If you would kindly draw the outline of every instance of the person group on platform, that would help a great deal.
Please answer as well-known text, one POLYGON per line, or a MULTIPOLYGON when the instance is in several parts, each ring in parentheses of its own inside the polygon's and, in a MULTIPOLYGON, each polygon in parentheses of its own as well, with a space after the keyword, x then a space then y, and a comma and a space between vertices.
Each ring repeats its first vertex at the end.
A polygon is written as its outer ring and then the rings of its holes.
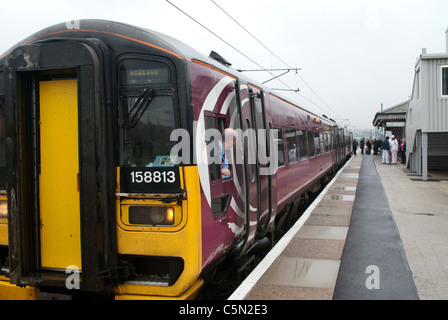
POLYGON ((382 164, 397 164, 399 154, 401 159, 401 164, 406 164, 406 141, 404 137, 401 142, 393 135, 391 137, 387 136, 383 139, 379 138, 375 140, 362 138, 359 143, 355 138, 353 141, 353 152, 356 157, 358 146, 360 144, 361 154, 365 154, 370 155, 373 148, 373 155, 382 155, 382 164), (366 150, 364 150, 364 146, 366 146, 366 150))

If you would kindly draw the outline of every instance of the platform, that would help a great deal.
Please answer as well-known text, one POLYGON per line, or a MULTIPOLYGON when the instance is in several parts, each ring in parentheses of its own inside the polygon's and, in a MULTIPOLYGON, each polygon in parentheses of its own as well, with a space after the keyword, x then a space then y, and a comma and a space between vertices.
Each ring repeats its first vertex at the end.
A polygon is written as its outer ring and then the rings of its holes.
POLYGON ((228 300, 290 300, 313 299, 327 300, 332 299, 340 267, 344 247, 348 233, 357 187, 361 165, 362 157, 353 157, 326 187, 305 212, 299 220, 283 237, 234 293, 228 300))
POLYGON ((448 299, 448 250, 445 245, 448 240, 446 233, 448 222, 448 177, 433 175, 433 180, 425 181, 410 172, 402 165, 382 165, 380 157, 371 155, 359 155, 350 159, 299 220, 233 294, 229 300, 340 300, 364 299, 369 300, 448 299), (432 276, 435 271, 442 283, 432 276), (425 207, 417 203, 422 202, 423 191, 425 207), (432 230, 433 234, 429 235, 423 232, 432 230), (428 280, 433 285, 430 289, 427 284, 428 280))

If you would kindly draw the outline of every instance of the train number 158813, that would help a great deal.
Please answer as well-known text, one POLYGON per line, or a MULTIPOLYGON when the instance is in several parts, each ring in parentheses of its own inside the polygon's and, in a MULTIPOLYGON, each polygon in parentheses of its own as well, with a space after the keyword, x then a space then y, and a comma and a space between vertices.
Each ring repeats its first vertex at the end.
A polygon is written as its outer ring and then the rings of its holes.
POLYGON ((148 184, 153 183, 174 183, 176 180, 176 176, 174 171, 133 171, 129 173, 131 177, 131 182, 139 184, 144 183, 148 184))

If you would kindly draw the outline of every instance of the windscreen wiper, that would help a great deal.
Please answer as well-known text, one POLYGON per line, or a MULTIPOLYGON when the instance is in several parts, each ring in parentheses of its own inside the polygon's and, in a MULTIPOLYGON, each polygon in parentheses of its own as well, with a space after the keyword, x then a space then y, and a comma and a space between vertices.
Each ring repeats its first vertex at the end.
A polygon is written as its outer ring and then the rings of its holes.
POLYGON ((3 98, 0 97, 0 111, 3 115, 4 113, 5 107, 3 102, 3 98))
POLYGON ((138 122, 152 101, 155 95, 155 91, 151 89, 145 89, 140 96, 139 96, 130 110, 127 117, 122 126, 122 128, 126 129, 135 127, 138 122))

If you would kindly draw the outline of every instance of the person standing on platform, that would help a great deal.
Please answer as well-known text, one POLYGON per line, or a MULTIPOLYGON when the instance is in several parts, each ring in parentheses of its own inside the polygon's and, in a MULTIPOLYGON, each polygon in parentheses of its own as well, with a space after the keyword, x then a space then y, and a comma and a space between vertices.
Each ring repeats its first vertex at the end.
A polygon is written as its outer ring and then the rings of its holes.
POLYGON ((353 151, 355 157, 356 155, 358 143, 355 138, 353 141, 353 151))
POLYGON ((368 139, 366 143, 367 148, 366 153, 367 154, 371 155, 369 154, 371 154, 372 145, 370 141, 370 139, 368 139))
POLYGON ((382 142, 383 141, 380 137, 378 140, 378 155, 379 155, 381 154, 382 142))
POLYGON ((393 134, 391 137, 390 145, 390 149, 392 157, 391 162, 393 164, 397 164, 397 158, 399 147, 398 142, 393 134))
POLYGON ((364 154, 364 150, 365 138, 362 138, 360 142, 361 155, 362 154, 364 154))
POLYGON ((402 164, 406 164, 406 142, 405 138, 403 138, 400 146, 400 152, 401 162, 402 164))
POLYGON ((389 138, 387 135, 386 137, 383 141, 381 145, 382 153, 382 163, 384 164, 388 164, 389 162, 389 151, 390 149, 389 138))
POLYGON ((379 142, 375 137, 373 144, 373 153, 374 155, 378 155, 379 143, 379 142))

